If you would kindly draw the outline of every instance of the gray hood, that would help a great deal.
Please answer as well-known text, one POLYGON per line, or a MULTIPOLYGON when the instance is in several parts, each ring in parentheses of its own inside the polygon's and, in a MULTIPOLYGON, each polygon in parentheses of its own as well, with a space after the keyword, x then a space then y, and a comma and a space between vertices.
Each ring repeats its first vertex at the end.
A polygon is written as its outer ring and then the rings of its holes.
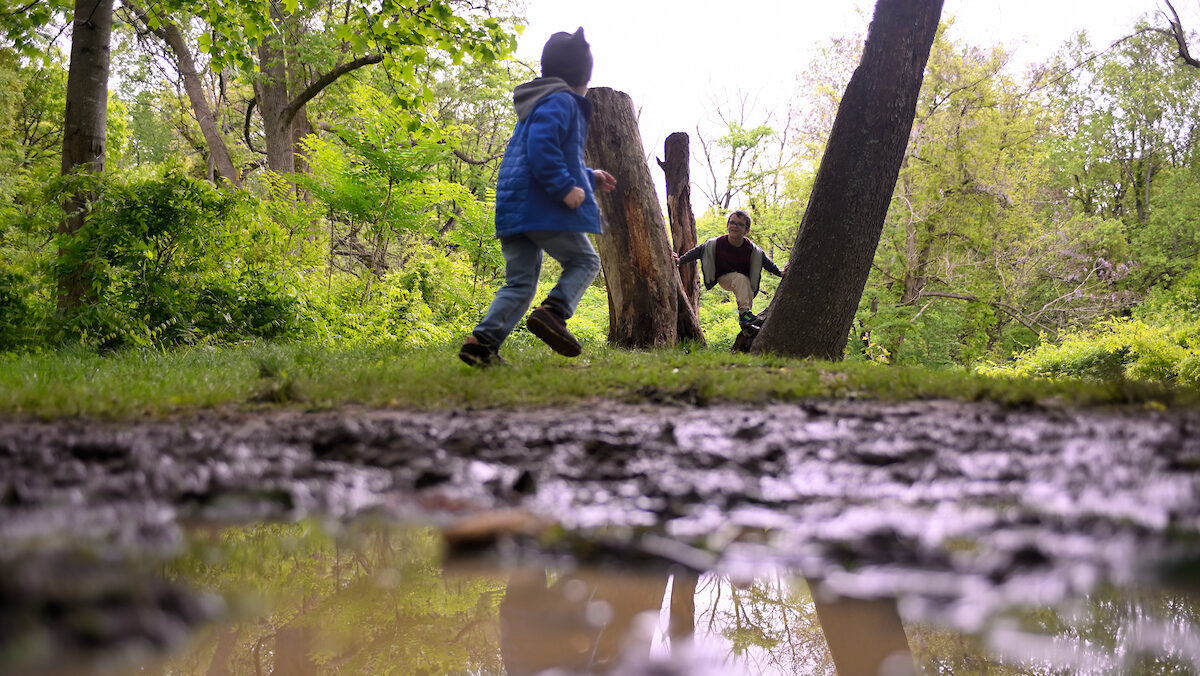
POLYGON ((519 121, 524 121, 529 115, 540 100, 549 95, 561 91, 573 91, 562 78, 555 77, 542 77, 518 86, 514 89, 513 100, 519 121))

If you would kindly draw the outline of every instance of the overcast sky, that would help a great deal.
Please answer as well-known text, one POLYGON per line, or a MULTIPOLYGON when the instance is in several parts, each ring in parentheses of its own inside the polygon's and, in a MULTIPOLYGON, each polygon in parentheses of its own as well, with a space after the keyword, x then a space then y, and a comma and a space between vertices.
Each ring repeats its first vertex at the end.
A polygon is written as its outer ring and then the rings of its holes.
MULTIPOLYGON (((712 118, 713 98, 743 93, 755 99, 761 112, 782 106, 795 90, 795 77, 811 60, 814 48, 832 38, 866 30, 875 2, 851 0, 527 0, 528 27, 519 42, 518 56, 537 62, 544 41, 554 32, 584 27, 595 61, 591 85, 611 87, 628 93, 641 111, 640 127, 646 151, 661 156, 665 136, 676 131, 690 132, 696 150, 695 127, 712 118)), ((1158 0, 945 0, 943 17, 955 17, 952 36, 978 46, 1002 44, 1014 52, 1018 65, 1044 60, 1077 30, 1086 29, 1096 46, 1128 34, 1138 17, 1165 8, 1158 0)), ((1178 0, 1174 2, 1189 30, 1200 28, 1200 0, 1178 0)), ((699 214, 705 203, 695 187, 693 203, 699 214)), ((651 171, 661 190, 662 171, 651 171)), ((693 184, 699 177, 693 165, 693 184)))

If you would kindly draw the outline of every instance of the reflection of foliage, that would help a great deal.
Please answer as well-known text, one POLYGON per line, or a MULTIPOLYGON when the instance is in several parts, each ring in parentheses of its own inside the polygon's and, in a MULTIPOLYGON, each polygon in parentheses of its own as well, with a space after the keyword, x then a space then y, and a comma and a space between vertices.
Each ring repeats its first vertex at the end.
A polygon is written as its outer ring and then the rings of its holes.
POLYGON ((910 644, 917 664, 928 674, 977 674, 993 676, 1028 674, 1100 673, 1109 674, 1195 674, 1193 629, 1200 620, 1200 607, 1185 597, 1163 590, 1151 592, 1105 588, 1097 591, 1079 603, 1060 609, 1021 609, 1008 612, 1002 623, 1029 635, 1022 640, 1019 634, 1001 643, 1001 655, 989 650, 982 639, 964 636, 955 631, 923 624, 909 627, 910 644), (1029 648, 1032 641, 1042 646, 1038 658, 1031 658, 1029 648))
POLYGON ((283 673, 294 674, 429 674, 495 672, 501 671, 495 626, 503 583, 479 577, 456 579, 442 574, 438 538, 431 529, 361 529, 335 539, 308 525, 275 525, 227 529, 203 535, 192 553, 169 566, 169 574, 225 594, 249 619, 251 611, 266 610, 265 614, 211 634, 190 654, 171 665, 170 673, 193 673, 211 669, 230 674, 283 673), (247 607, 240 599, 258 595, 265 609, 247 607))

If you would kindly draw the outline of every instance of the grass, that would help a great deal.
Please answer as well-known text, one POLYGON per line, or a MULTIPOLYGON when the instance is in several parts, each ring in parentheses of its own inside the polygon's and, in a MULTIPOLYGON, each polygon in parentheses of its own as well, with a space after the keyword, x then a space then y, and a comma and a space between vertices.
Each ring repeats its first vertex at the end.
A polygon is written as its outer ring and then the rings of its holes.
POLYGON ((713 349, 630 351, 589 344, 582 357, 572 360, 556 356, 530 336, 518 334, 504 346, 508 367, 480 370, 465 367, 456 357, 457 344, 407 351, 388 346, 333 347, 304 344, 258 344, 236 347, 198 347, 168 351, 131 351, 105 356, 72 351, 31 355, 0 355, 0 415, 42 418, 77 416, 122 419, 173 414, 219 407, 247 409, 285 405, 311 409, 328 409, 350 404, 425 409, 550 406, 598 400, 699 405, 733 402, 764 404, 812 398, 904 400, 930 398, 995 401, 1009 405, 1039 404, 1168 406, 1197 404, 1196 390, 1122 380, 1110 382, 989 377, 966 372, 880 366, 863 362, 828 363, 769 356, 736 355, 713 349))

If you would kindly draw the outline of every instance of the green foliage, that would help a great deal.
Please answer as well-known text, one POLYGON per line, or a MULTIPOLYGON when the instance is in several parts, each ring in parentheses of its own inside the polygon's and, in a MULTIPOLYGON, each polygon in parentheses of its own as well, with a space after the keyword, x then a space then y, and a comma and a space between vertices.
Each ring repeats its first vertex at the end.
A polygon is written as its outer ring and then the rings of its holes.
POLYGON ((0 353, 25 347, 32 344, 35 338, 34 331, 38 323, 37 318, 38 314, 34 304, 33 282, 26 276, 17 271, 0 268, 0 353))
POLYGON ((1200 385, 1200 271, 1194 268, 1178 280, 1163 284, 1151 291, 1145 302, 1134 310, 1131 317, 1113 318, 1060 336, 1056 341, 1044 343, 1022 354, 1008 367, 985 366, 980 371, 986 373, 1007 373, 1023 376, 1046 377, 1080 377, 1098 379, 1128 378, 1136 380, 1177 383, 1191 386, 1200 385))
POLYGON ((242 195, 221 192, 212 185, 170 169, 162 176, 105 184, 104 195, 77 234, 60 237, 55 276, 80 275, 88 280, 88 303, 62 317, 58 330, 63 339, 104 348, 192 343, 203 337, 220 340, 275 337, 288 333, 297 320, 298 305, 280 262, 283 256, 269 252, 280 244, 279 234, 264 230, 264 219, 255 219, 254 204, 242 195))
POLYGON ((1197 368, 1200 364, 1200 322, 1180 329, 1150 325, 1135 319, 1112 319, 1082 330, 1064 335, 1055 343, 1045 343, 1022 355, 1008 368, 980 367, 983 373, 1010 373, 1025 377, 1061 377, 1103 379, 1124 378, 1195 385, 1199 384, 1197 368))
POLYGON ((29 3, 18 0, 3 0, 0 5, 0 47, 10 47, 26 59, 36 59, 45 56, 47 46, 52 43, 58 34, 51 24, 61 24, 67 21, 66 17, 74 5, 68 0, 48 0, 44 2, 29 3))

